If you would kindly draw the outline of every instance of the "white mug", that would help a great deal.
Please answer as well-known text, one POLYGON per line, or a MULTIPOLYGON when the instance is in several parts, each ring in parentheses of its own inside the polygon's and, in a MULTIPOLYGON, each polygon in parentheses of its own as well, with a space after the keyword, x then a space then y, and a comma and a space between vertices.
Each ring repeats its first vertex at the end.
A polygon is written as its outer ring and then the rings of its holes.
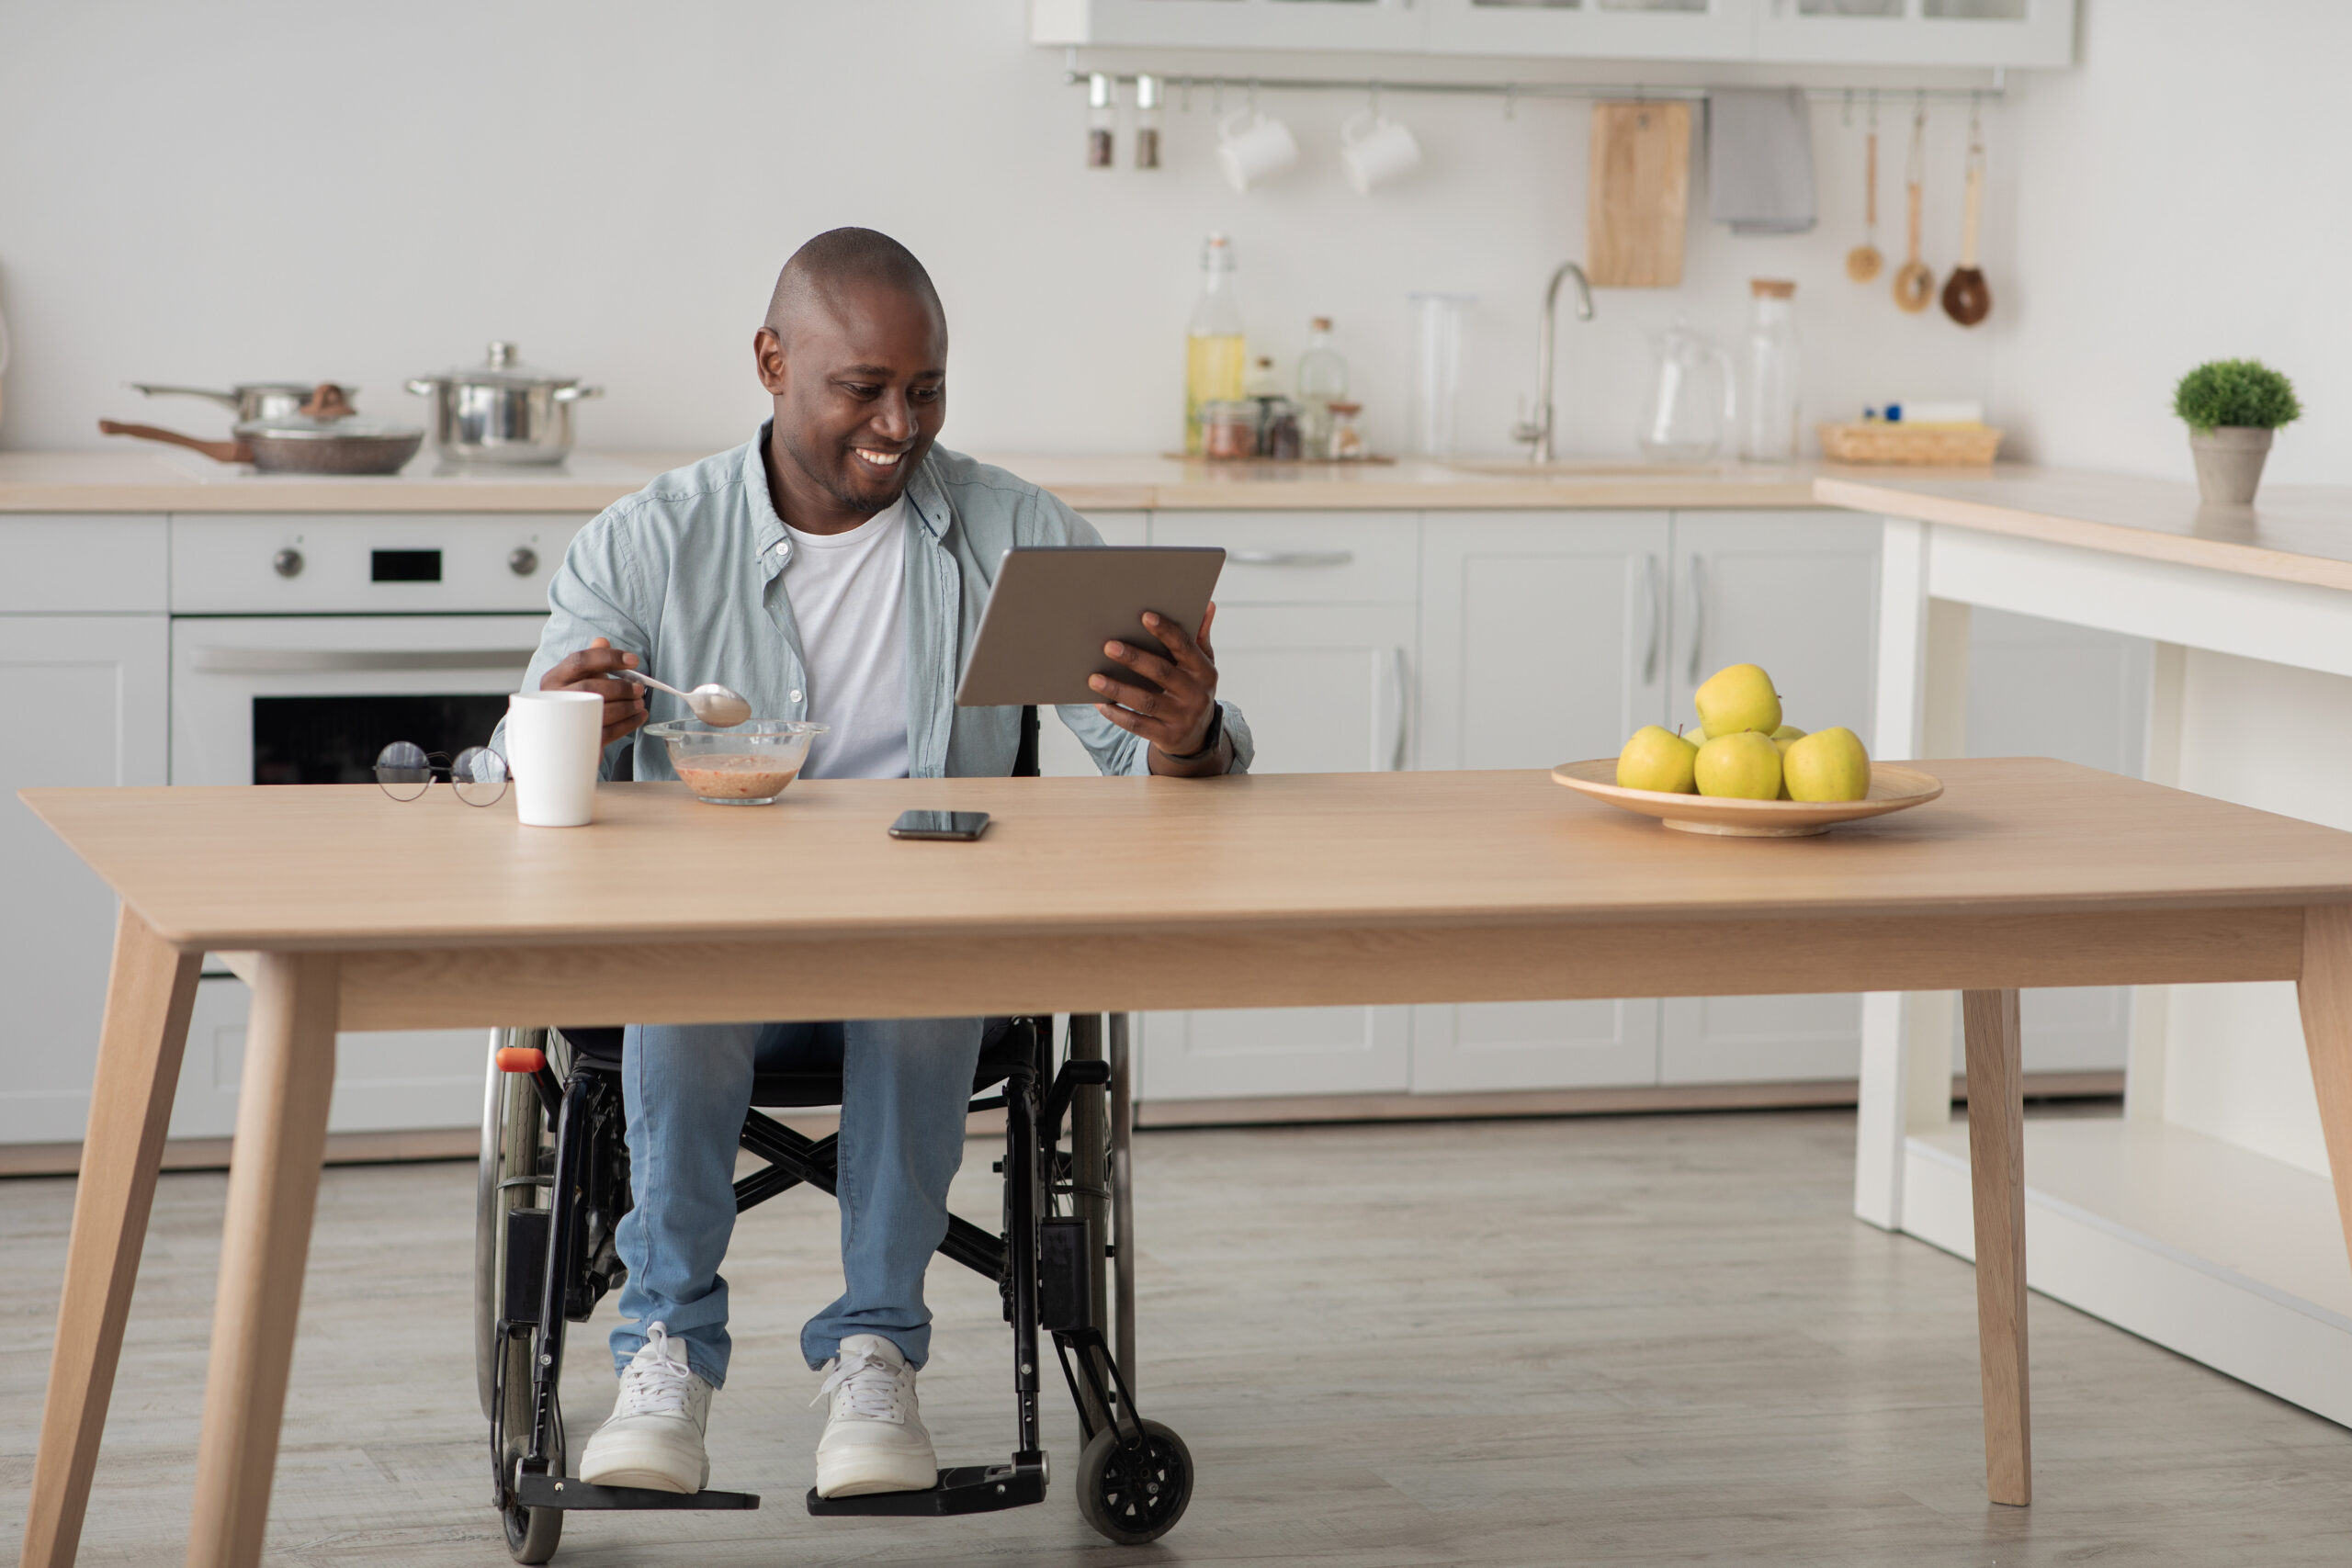
POLYGON ((1219 141, 1216 155, 1228 183, 1238 192, 1246 192, 1250 186, 1292 169, 1299 160, 1299 146, 1285 122, 1246 108, 1226 118, 1218 126, 1219 141))
POLYGON ((1416 137, 1406 124, 1389 119, 1374 110, 1363 110, 1345 122, 1340 129, 1341 160, 1348 181, 1359 194, 1369 194, 1374 187, 1409 172, 1422 162, 1422 152, 1416 137))
POLYGON ((545 691, 512 694, 505 727, 506 757, 514 782, 518 822, 529 826, 569 827, 586 825, 592 821, 602 746, 604 698, 595 693, 545 691))

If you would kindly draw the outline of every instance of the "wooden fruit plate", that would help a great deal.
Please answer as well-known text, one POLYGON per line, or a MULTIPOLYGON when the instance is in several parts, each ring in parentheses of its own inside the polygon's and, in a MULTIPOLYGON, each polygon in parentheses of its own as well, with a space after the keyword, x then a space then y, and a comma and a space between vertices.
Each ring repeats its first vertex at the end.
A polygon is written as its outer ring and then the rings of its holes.
POLYGON ((1668 828, 1688 832, 1729 836, 1792 837, 1822 834, 1835 823, 1879 816, 1922 805, 1939 796, 1944 787, 1936 777, 1907 767, 1873 763, 1868 797, 1852 802, 1811 802, 1748 800, 1640 790, 1615 784, 1616 758, 1564 763, 1551 773, 1555 782, 1631 812, 1658 818, 1668 828))

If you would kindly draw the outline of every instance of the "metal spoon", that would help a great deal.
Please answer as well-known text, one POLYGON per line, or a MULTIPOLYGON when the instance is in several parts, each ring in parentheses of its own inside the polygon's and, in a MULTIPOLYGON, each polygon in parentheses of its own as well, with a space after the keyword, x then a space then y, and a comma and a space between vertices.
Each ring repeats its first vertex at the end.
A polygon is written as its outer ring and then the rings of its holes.
POLYGON ((752 706, 744 697, 719 683, 705 683, 688 693, 635 671, 623 670, 613 672, 617 678, 682 697, 698 720, 718 728, 730 728, 744 722, 752 716, 752 706))

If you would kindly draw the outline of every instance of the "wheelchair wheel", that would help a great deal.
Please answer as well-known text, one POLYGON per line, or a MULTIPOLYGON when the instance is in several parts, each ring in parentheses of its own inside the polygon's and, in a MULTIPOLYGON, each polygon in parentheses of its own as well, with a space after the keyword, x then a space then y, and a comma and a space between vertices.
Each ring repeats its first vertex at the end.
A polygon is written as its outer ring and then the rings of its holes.
MULTIPOLYGON (((505 1290, 507 1213, 514 1209, 539 1206, 544 1162, 544 1114, 528 1077, 498 1070, 494 1057, 500 1045, 543 1045, 544 1031, 497 1031, 492 1037, 478 1205, 476 1292, 477 1369, 484 1416, 491 1423, 502 1497, 514 1476, 515 1461, 526 1451, 532 1418, 530 1339, 498 1334, 505 1290)), ((502 1522, 510 1554, 518 1563, 541 1564, 552 1559, 563 1529, 561 1510, 524 1507, 508 1497, 501 1506, 502 1522)))
POLYGON ((1143 1439, 1136 1453, 1124 1450, 1118 1432, 1108 1426, 1097 1431, 1081 1456, 1076 1483, 1080 1510, 1086 1522, 1110 1541, 1136 1545, 1160 1538, 1179 1521, 1190 1500, 1193 1470, 1188 1449, 1175 1432, 1157 1421, 1140 1421, 1143 1439))

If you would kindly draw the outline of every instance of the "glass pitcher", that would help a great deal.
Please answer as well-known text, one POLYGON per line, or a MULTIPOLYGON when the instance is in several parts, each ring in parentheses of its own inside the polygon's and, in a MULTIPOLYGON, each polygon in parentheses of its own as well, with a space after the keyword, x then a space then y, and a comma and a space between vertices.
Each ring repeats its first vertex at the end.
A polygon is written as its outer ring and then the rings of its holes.
POLYGON ((1652 462, 1693 463, 1712 459, 1736 427, 1736 372, 1729 354, 1712 340, 1679 322, 1651 340, 1656 364, 1653 391, 1636 443, 1644 457, 1652 462))

